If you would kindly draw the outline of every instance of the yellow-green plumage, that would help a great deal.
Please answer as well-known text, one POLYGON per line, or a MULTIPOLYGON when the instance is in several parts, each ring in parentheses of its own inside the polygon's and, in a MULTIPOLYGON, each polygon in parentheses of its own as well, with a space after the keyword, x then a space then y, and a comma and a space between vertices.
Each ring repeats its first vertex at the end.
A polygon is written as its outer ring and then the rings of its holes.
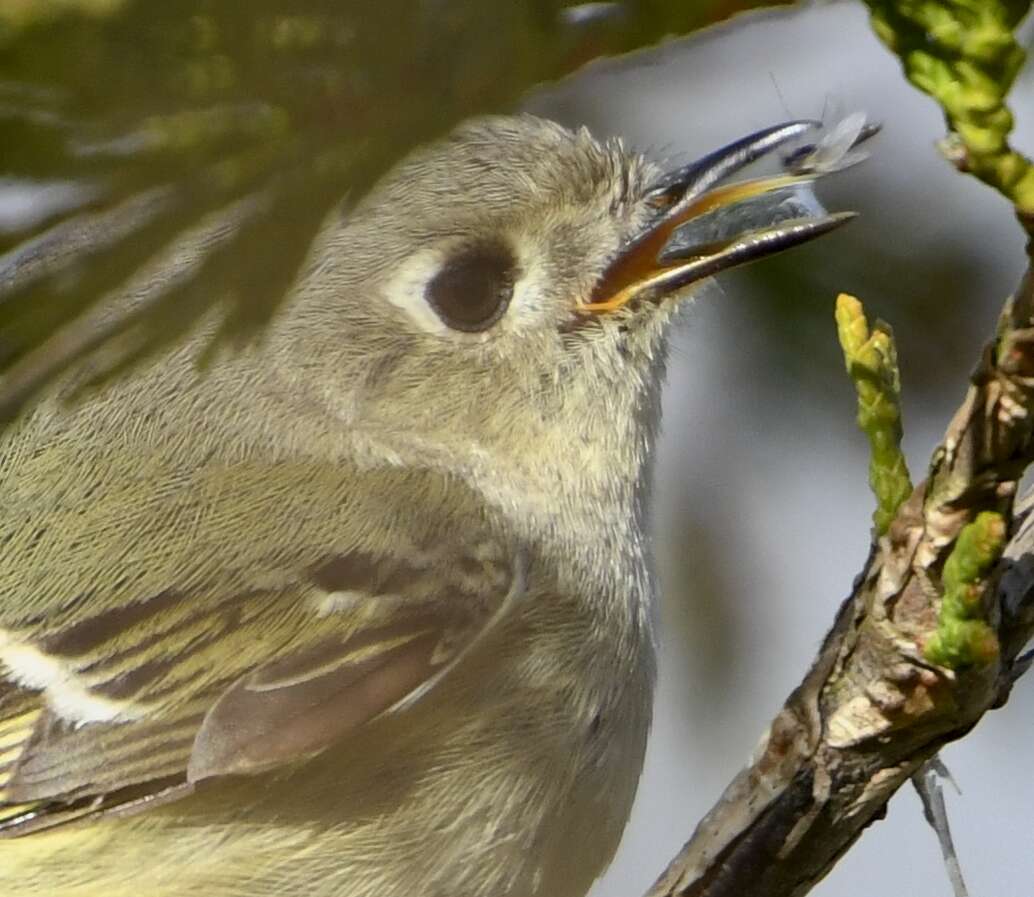
MULTIPOLYGON (((789 123, 752 135, 666 178, 624 148, 532 118, 495 118, 469 125, 403 163, 344 219, 328 222, 302 279, 261 342, 196 373, 205 333, 84 404, 69 409, 61 398, 90 372, 74 374, 0 443, 0 894, 11 897, 581 897, 607 864, 627 818, 643 758, 652 694, 651 576, 644 524, 667 323, 681 291, 696 279, 828 231, 845 219, 796 194, 839 163, 818 164, 824 143, 790 156, 798 172, 710 194, 707 189, 756 158, 815 128, 812 122, 789 123), (697 241, 666 257, 667 239, 698 212, 697 241)), ((198 260, 221 227, 233 227, 238 209, 195 233, 115 305, 135 302, 198 260)), ((857 117, 830 136, 836 160, 871 133, 857 117)))
POLYGON ((555 326, 642 212, 635 202, 648 170, 635 158, 531 119, 487 121, 412 160, 344 223, 331 225, 306 278, 263 342, 196 374, 196 341, 80 406, 66 409, 59 389, 0 445, 0 764, 0 892, 7 897, 232 897, 297 894, 351 897, 563 897, 583 894, 617 846, 642 761, 652 678, 647 576, 638 492, 648 451, 661 315, 635 338, 644 369, 630 374, 608 328, 574 339, 555 326), (528 255, 524 320, 491 341, 425 332, 382 295, 406 257, 457 232, 504 229, 528 255), (440 195, 437 183, 470 183, 470 194, 440 195))

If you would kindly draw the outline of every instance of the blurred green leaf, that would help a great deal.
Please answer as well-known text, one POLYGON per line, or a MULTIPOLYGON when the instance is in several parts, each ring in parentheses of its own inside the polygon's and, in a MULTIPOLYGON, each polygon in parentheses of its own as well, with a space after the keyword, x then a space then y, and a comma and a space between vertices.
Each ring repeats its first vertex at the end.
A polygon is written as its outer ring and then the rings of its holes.
POLYGON ((760 3, 723 0, 652 0, 583 4, 551 0, 252 0, 245 4, 214 0, 6 0, 0 7, 0 176, 18 187, 63 184, 62 202, 44 206, 0 234, 0 427, 15 417, 37 390, 79 356, 105 349, 96 379, 103 380, 187 332, 198 317, 220 304, 225 323, 220 332, 245 339, 268 320, 292 280, 318 227, 334 204, 361 194, 383 171, 414 145, 439 135, 470 114, 512 109, 528 88, 571 72, 589 59, 637 48, 760 3), (130 316, 93 314, 98 306, 207 216, 239 202, 235 225, 212 248, 212 256, 152 296, 130 316))

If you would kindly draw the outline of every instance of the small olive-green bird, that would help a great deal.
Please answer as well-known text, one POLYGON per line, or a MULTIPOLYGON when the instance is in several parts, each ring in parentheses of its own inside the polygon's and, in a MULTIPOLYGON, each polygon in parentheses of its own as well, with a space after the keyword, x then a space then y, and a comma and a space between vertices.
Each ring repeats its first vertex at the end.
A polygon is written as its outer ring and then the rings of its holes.
MULTIPOLYGON (((344 217, 328 222, 293 293, 261 342, 197 372, 206 331, 82 405, 62 401, 82 372, 57 387, 0 442, 0 893, 7 897, 581 897, 608 864, 625 824, 643 761, 654 681, 653 594, 645 509, 668 325, 688 287, 724 269, 825 233, 849 216, 825 214, 809 189, 813 180, 855 158, 850 148, 872 131, 856 118, 828 131, 809 121, 768 128, 667 175, 626 149, 530 116, 476 121, 406 159, 344 217), (733 184, 727 179, 759 156, 784 154, 778 174, 733 184)), ((170 265, 190 265, 212 236, 188 239, 170 265)))

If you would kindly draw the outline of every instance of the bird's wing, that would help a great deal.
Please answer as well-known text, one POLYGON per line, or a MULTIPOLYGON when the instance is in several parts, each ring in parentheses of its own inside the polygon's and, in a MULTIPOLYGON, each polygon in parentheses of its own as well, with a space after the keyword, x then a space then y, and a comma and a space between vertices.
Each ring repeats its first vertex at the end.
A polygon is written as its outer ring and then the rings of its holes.
POLYGON ((202 779, 259 771, 316 753, 376 717, 414 702, 463 659, 524 592, 521 554, 467 541, 443 528, 437 542, 414 555, 358 548, 334 555, 288 554, 266 568, 234 573, 232 589, 206 561, 209 581, 183 568, 184 589, 172 581, 163 589, 117 605, 85 590, 69 622, 28 620, 0 631, 0 835, 18 835, 80 817, 180 796, 202 779))

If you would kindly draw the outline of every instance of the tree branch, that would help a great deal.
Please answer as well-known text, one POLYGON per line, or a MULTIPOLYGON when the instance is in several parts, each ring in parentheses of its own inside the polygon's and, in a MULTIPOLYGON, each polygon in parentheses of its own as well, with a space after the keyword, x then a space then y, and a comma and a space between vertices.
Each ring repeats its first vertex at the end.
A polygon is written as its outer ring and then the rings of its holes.
POLYGON ((750 767, 740 772, 647 897, 789 897, 808 893, 871 822, 884 814, 887 801, 943 745, 966 734, 987 711, 1004 703, 1023 664, 1016 659, 1034 631, 1034 527, 1024 515, 1014 519, 1014 502, 1019 478, 1034 458, 1034 276, 1029 272, 1003 312, 995 339, 988 344, 971 378, 970 388, 931 461, 929 476, 900 508, 886 535, 878 540, 808 674, 773 721, 750 767), (998 641, 982 661, 954 669, 931 662, 923 651, 938 632, 945 564, 963 532, 984 511, 1000 515, 1013 537, 1002 559, 974 583, 972 594, 998 641))
MULTIPOLYGON (((1034 457, 1034 166, 1008 143, 1013 120, 1004 100, 1025 56, 1012 31, 1030 6, 1030 1, 867 0, 877 35, 901 58, 907 79, 940 102, 950 132, 941 149, 960 170, 970 172, 1011 200, 1028 236, 1029 271, 1002 313, 996 336, 985 348, 968 391, 931 460, 928 476, 888 521, 896 503, 888 489, 880 498, 877 541, 809 672, 774 719, 750 766, 736 777, 647 896, 656 897, 795 897, 811 891, 872 821, 884 815, 887 800, 947 743, 968 733, 986 712, 1005 703, 1014 681, 1031 663, 1019 655, 1034 633, 1034 514, 1014 509, 1018 481, 1034 457)), ((876 378, 882 357, 869 337, 861 310, 846 303, 837 310, 842 340, 864 412, 877 398, 894 405, 896 389, 876 378)), ((895 429, 866 424, 860 419, 873 441, 875 468, 889 469, 876 450, 891 451, 895 429)))

